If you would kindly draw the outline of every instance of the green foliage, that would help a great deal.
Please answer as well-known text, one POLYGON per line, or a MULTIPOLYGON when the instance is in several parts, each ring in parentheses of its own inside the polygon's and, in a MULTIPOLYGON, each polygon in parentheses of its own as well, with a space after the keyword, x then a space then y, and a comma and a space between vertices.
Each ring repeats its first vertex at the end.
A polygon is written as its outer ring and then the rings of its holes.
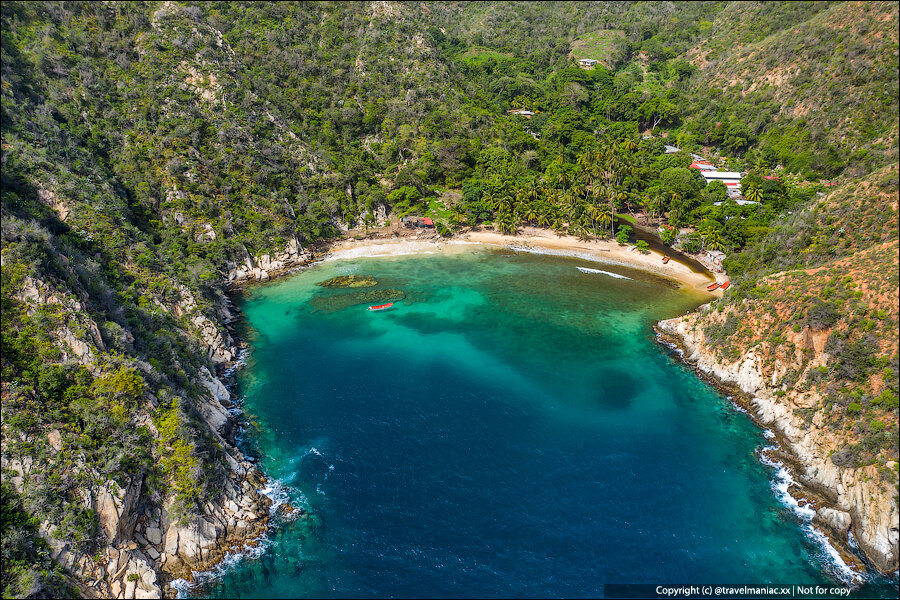
MULTIPOLYGON (((883 168, 864 181, 849 181, 820 206, 821 185, 763 179, 778 166, 808 176, 861 175, 896 159, 896 7, 874 2, 867 10, 845 3, 681 3, 399 3, 382 16, 373 5, 349 3, 180 4, 3 2, 2 18, 2 330, 3 434, 12 455, 32 458, 39 467, 16 506, 57 525, 60 534, 89 550, 96 541, 98 519, 77 500, 96 477, 126 484, 139 478, 175 499, 175 512, 185 518, 218 489, 222 455, 193 410, 193 373, 209 363, 185 308, 189 293, 199 312, 213 319, 224 290, 223 275, 252 255, 281 251, 292 238, 308 247, 380 212, 431 215, 441 236, 458 226, 492 223, 506 233, 530 223, 587 238, 611 236, 627 244, 631 226, 616 229, 616 214, 645 211, 653 221, 696 229, 680 242, 687 252, 724 248, 735 285, 728 300, 764 301, 775 292, 759 279, 772 272, 819 266, 896 238, 896 169, 883 168), (704 144, 736 156, 760 205, 741 207, 727 200, 722 184, 705 185, 686 153, 664 154, 662 137, 641 138, 648 128, 695 152, 704 144), (779 87, 761 83, 759 72, 771 73, 795 48, 805 67, 779 87), (577 69, 570 54, 599 53, 608 67, 577 69), (706 53, 699 69, 685 60, 691 47, 706 53), (450 187, 454 200, 445 206, 430 190, 450 187), (137 425, 152 414, 160 437, 137 425), (82 357, 64 339, 75 339, 89 350, 82 357), (749 76, 757 85, 717 86, 749 76), (55 430, 63 450, 52 450, 47 437, 55 430), (517 107, 536 112, 531 118, 508 113, 517 107), (42 300, 24 304, 25 289, 42 300), (75 456, 92 470, 77 470, 75 456), (843 15, 848 27, 831 27, 843 15)), ((799 301, 791 323, 840 331, 828 342, 835 361, 817 378, 856 390, 891 362, 870 348, 896 326, 896 315, 880 306, 843 327, 862 301, 840 282, 816 298, 799 301)), ((848 404, 849 393, 836 396, 855 418, 873 417, 850 461, 865 460, 888 439, 874 417, 897 408, 896 368, 875 392, 848 404)), ((52 576, 22 545, 24 525, 7 540, 4 510, 4 595, 18 595, 52 576)), ((730 312, 721 328, 706 335, 724 343, 738 328, 730 312)), ((677 230, 663 228, 662 239, 672 245, 677 230)), ((780 329, 768 339, 786 341, 780 329)))
POLYGON ((181 410, 181 401, 174 399, 168 406, 162 407, 155 422, 159 435, 158 443, 161 469, 167 482, 174 494, 173 514, 178 518, 184 519, 190 514, 201 499, 205 484, 203 471, 190 438, 191 430, 187 426, 186 419, 181 410))
POLYGON ((29 515, 5 473, 0 490, 0 559, 0 581, 2 581, 2 597, 7 598, 42 597, 49 598, 70 598, 79 596, 66 574, 50 559, 48 547, 38 533, 38 521, 29 515))
POLYGON ((678 239, 678 230, 674 227, 661 227, 659 230, 659 237, 666 246, 670 246, 675 243, 675 240, 678 239))

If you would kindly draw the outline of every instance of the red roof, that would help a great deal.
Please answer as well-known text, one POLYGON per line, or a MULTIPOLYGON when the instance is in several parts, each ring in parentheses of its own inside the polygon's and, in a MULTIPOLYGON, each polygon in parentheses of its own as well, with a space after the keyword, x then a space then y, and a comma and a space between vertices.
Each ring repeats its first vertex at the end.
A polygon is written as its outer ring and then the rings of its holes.
POLYGON ((736 186, 741 184, 738 182, 724 182, 726 186, 736 186))
POLYGON ((431 218, 427 218, 427 217, 423 219, 423 223, 427 226, 429 226, 433 225, 433 222, 431 218))

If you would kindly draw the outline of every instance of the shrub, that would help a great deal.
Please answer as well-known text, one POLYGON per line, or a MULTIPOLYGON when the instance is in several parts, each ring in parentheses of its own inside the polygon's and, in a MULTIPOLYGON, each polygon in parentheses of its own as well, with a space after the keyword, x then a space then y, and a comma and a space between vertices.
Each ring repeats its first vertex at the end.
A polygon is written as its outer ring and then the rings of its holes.
POLYGON ((808 309, 805 322, 812 330, 823 330, 833 327, 840 317, 840 313, 836 309, 831 303, 823 302, 820 301, 816 304, 808 309))

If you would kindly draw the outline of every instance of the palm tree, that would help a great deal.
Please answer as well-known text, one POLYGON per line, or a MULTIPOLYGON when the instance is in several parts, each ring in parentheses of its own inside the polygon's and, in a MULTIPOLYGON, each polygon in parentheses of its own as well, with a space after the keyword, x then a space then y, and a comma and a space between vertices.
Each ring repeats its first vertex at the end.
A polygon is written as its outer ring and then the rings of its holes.
POLYGON ((724 250, 724 245, 721 234, 721 225, 717 222, 710 219, 705 219, 697 225, 697 232, 701 235, 702 244, 701 249, 718 250, 724 250))
POLYGON ((453 209, 453 216, 454 224, 458 227, 463 224, 466 220, 466 214, 461 203, 457 203, 453 209))
POLYGON ((662 214, 665 210, 666 206, 666 197, 656 193, 647 204, 650 209, 651 213, 656 219, 656 224, 658 227, 662 220, 662 214))
POLYGON ((755 202, 762 202, 763 198, 763 193, 759 186, 755 186, 750 188, 746 191, 745 196, 748 200, 755 202))
POLYGON ((518 225, 515 213, 511 211, 502 211, 498 218, 498 228, 501 233, 513 235, 517 232, 518 225))
POLYGON ((613 214, 608 204, 604 204, 595 206, 596 210, 593 217, 601 226, 601 230, 604 226, 612 228, 611 227, 613 220, 613 214))
POLYGON ((567 210, 567 221, 571 226, 574 211, 578 204, 578 198, 571 187, 562 194, 562 201, 567 210))
POLYGON ((611 235, 615 235, 615 202, 617 194, 616 189, 611 185, 605 185, 602 192, 602 197, 604 197, 608 206, 610 218, 610 231, 611 235))
POLYGON ((726 247, 721 237, 720 233, 716 230, 709 233, 705 240, 705 245, 707 250, 718 251, 725 251, 726 247))
POLYGON ((538 214, 537 222, 538 226, 545 227, 550 225, 552 221, 552 212, 549 206, 544 206, 538 214))
POLYGON ((553 229, 557 234, 560 238, 565 225, 560 214, 558 212, 553 215, 551 223, 553 229))

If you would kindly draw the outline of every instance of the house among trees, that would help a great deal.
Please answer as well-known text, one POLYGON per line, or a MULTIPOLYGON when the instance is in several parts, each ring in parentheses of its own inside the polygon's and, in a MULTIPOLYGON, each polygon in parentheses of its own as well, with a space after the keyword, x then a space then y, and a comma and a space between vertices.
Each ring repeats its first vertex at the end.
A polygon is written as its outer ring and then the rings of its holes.
POLYGON ((583 68, 593 68, 598 62, 597 60, 588 58, 579 59, 579 66, 583 68))
POLYGON ((742 174, 739 172, 729 172, 709 170, 701 170, 700 173, 704 178, 708 184, 713 181, 721 181, 726 187, 727 192, 729 196, 735 196, 740 195, 742 174))
POLYGON ((537 113, 531 110, 523 109, 513 109, 508 111, 509 114, 516 115, 525 116, 526 118, 530 118, 537 113))
POLYGON ((427 217, 408 216, 402 218, 401 221, 406 228, 433 228, 434 224, 432 219, 427 217))
POLYGON ((689 166, 689 168, 696 169, 703 171, 715 171, 717 168, 713 164, 709 162, 704 160, 696 159, 689 166))

